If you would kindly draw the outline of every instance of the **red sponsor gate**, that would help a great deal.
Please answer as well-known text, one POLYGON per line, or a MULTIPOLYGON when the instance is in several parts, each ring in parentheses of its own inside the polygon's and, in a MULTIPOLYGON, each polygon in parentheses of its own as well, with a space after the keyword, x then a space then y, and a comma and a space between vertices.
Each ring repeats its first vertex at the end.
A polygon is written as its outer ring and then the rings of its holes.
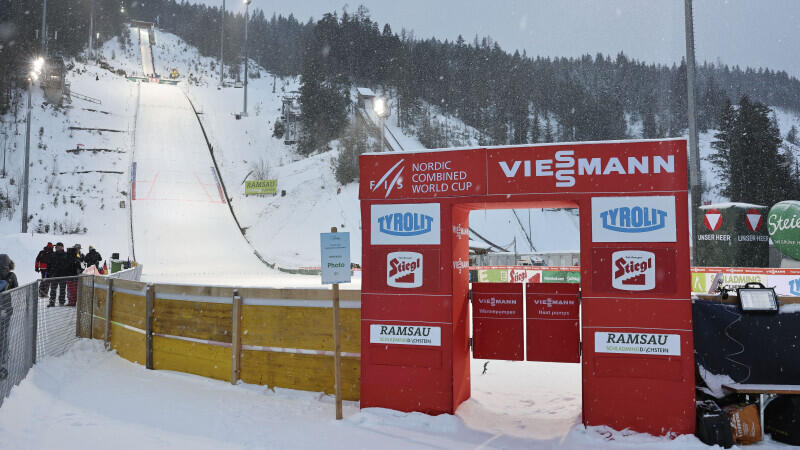
MULTIPOLYGON (((686 140, 562 144, 399 153, 368 154, 360 156, 360 193, 362 213, 362 317, 361 406, 450 414, 470 395, 468 300, 468 220, 471 209, 569 207, 580 209, 583 407, 583 423, 662 434, 669 432, 690 433, 694 431, 694 369, 690 294, 686 140), (634 341, 647 344, 626 345, 634 341)), ((553 337, 556 342, 568 342, 576 329, 571 315, 553 337)), ((530 358, 556 358, 534 344, 545 336, 532 339, 530 358)), ((535 315, 527 317, 530 329, 535 332, 534 322, 548 322, 535 315)))

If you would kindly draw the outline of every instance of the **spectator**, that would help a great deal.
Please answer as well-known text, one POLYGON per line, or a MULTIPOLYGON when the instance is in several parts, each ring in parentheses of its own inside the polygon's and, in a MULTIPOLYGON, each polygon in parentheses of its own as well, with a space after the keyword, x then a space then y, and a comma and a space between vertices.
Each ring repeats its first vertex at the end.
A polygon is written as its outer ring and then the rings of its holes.
POLYGON ((94 265, 99 271, 100 269, 99 262, 102 262, 102 257, 91 244, 89 247, 89 252, 85 255, 84 260, 87 266, 94 265))
MULTIPOLYGON (((64 250, 64 243, 58 242, 50 259, 48 273, 50 278, 59 277, 64 277, 72 275, 74 270, 74 263, 64 250)), ((66 279, 59 280, 50 282, 50 299, 48 307, 55 306, 56 293, 58 293, 59 304, 63 306, 65 302, 66 288, 66 279)))
MULTIPOLYGON (((13 312, 13 307, 10 293, 2 293, 0 296, 0 380, 5 380, 8 376, 8 371, 6 367, 8 360, 8 336, 10 329, 10 319, 13 312)), ((0 292, 18 287, 18 282, 14 271, 14 263, 7 254, 0 254, 0 292)))
MULTIPOLYGON (((80 275, 86 266, 81 253, 81 244, 75 244, 73 247, 67 250, 69 265, 69 276, 76 276, 80 275)), ((66 281, 67 291, 67 306, 75 306, 77 302, 77 279, 72 279, 66 281)))
MULTIPOLYGON (((53 252, 53 246, 52 242, 48 242, 47 244, 38 254, 35 261, 35 271, 40 273, 42 280, 46 279, 48 275, 48 268, 50 257, 53 252)), ((46 297, 48 293, 48 284, 44 281, 42 281, 39 286, 39 297, 46 297)))

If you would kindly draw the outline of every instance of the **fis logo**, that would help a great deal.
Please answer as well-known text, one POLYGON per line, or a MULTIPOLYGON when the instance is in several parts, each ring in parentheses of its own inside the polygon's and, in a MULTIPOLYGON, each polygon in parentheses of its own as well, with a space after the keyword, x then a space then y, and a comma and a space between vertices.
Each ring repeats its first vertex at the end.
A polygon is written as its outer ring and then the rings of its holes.
POLYGON ((800 296, 800 278, 796 278, 798 279, 790 280, 789 283, 789 289, 791 294, 796 296, 800 296))
POLYGON ((387 190, 384 198, 388 198, 391 192, 395 187, 399 189, 403 189, 403 181, 402 174, 405 167, 401 167, 401 166, 405 159, 402 159, 393 166, 376 182, 374 180, 370 180, 369 185, 370 191, 374 192, 382 188, 387 190))
POLYGON ((422 286, 423 274, 423 255, 415 252, 392 252, 387 255, 387 284, 392 287, 401 288, 414 288, 422 286))
POLYGON ((600 213, 603 228, 613 231, 628 233, 640 233, 663 229, 665 226, 668 212, 663 210, 647 207, 635 206, 633 207, 620 207, 607 210, 600 213))
POLYGON ((643 291, 655 289, 655 256, 652 252, 627 250, 612 252, 612 286, 616 289, 628 291, 643 291))

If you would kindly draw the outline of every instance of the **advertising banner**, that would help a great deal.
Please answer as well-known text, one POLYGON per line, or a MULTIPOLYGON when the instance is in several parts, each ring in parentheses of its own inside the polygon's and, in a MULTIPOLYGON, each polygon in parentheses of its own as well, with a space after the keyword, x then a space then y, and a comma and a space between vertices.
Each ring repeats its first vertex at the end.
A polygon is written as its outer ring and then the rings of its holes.
POLYGON ((419 204, 371 204, 371 229, 370 244, 375 245, 436 245, 440 244, 441 226, 440 212, 441 206, 437 203, 423 203, 419 204))
POLYGON ((579 297, 579 287, 574 284, 558 283, 560 284, 526 284, 527 353, 526 358, 529 361, 559 362, 580 362, 579 297))
POLYGON ((514 283, 473 283, 473 357, 487 359, 516 360, 523 360, 524 331, 523 320, 523 299, 522 284, 514 283))
POLYGON ((770 268, 740 268, 718 267, 692 267, 691 285, 693 294, 717 294, 716 286, 724 286, 731 289, 744 286, 747 282, 758 282, 767 287, 773 287, 778 296, 800 296, 800 269, 770 268), (714 281, 718 278, 718 283, 714 281))
POLYGON ((800 260, 800 201, 784 201, 776 204, 771 208, 768 215, 767 224, 768 232, 776 248, 786 256, 795 260, 800 260))
POLYGON ((675 242, 676 234, 675 196, 640 196, 638 197, 595 197, 591 198, 592 212, 592 242, 675 242))
POLYGON ((277 179, 270 179, 268 180, 249 180, 245 181, 245 195, 257 195, 262 194, 275 195, 277 192, 277 179))
POLYGON ((741 203, 730 203, 726 204, 704 206, 694 211, 703 218, 703 223, 695 237, 695 245, 697 245, 697 266, 758 267, 769 267, 769 238, 765 219, 766 207, 741 203))

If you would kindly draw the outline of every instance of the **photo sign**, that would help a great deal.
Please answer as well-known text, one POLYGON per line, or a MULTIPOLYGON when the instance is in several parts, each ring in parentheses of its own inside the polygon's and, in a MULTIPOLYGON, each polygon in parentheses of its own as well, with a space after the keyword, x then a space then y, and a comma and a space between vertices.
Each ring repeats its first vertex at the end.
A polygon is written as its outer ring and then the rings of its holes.
POLYGON ((268 180, 251 180, 245 181, 245 195, 255 195, 264 194, 275 195, 277 192, 277 179, 270 179, 268 180))
POLYGON ((350 283, 351 278, 350 240, 348 232, 338 232, 334 233, 321 233, 321 268, 322 284, 350 283))

